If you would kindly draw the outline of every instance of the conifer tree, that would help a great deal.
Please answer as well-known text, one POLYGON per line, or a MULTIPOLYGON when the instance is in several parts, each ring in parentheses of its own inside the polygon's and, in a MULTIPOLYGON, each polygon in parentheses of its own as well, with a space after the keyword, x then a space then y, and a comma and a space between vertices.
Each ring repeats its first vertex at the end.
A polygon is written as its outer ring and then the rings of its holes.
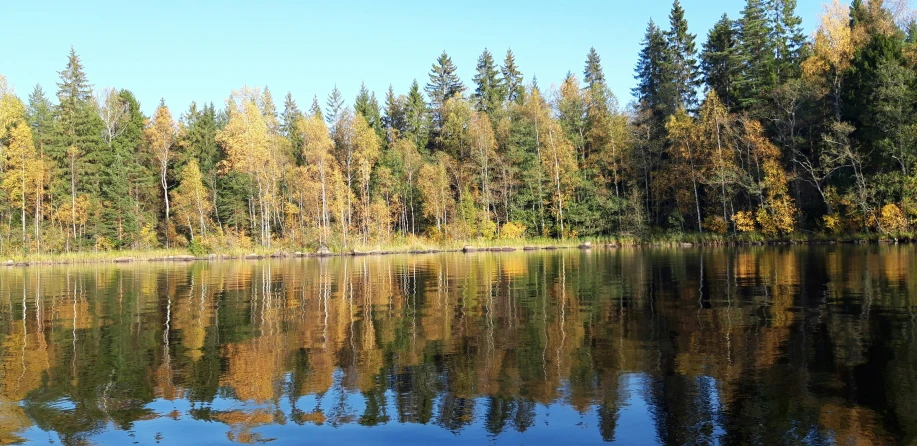
POLYGON ((335 84, 335 86, 329 95, 326 101, 326 107, 324 113, 325 119, 331 131, 333 137, 335 133, 335 128, 342 117, 345 109, 343 96, 335 84))
POLYGON ((501 67, 502 81, 506 94, 506 100, 513 102, 518 102, 524 95, 525 88, 523 84, 523 76, 515 62, 515 57, 511 49, 508 49, 505 57, 503 66, 501 67))
POLYGON ((733 89, 737 96, 737 104, 740 109, 747 109, 758 105, 766 95, 768 90, 774 86, 777 80, 772 68, 774 64, 774 44, 771 39, 772 35, 764 8, 761 0, 747 0, 746 4, 737 23, 737 30, 739 45, 736 55, 740 72, 733 89))
POLYGON ((464 92, 465 88, 461 81, 456 74, 456 67, 447 53, 444 50, 434 63, 429 74, 429 81, 425 89, 430 101, 430 107, 432 111, 434 131, 438 131, 443 122, 442 110, 446 101, 456 95, 460 95, 464 92))
POLYGON ((666 105, 662 96, 662 92, 669 80, 666 76, 666 67, 669 63, 664 33, 651 20, 648 24, 635 70, 635 77, 638 85, 632 90, 634 95, 642 105, 656 113, 660 113, 666 105))
POLYGON ((771 33, 770 40, 774 46, 774 58, 773 75, 777 84, 781 84, 792 78, 800 76, 800 65, 804 56, 806 37, 802 28, 802 19, 796 15, 797 0, 765 0, 765 6, 770 23, 769 29, 771 33))
POLYGON ((416 147, 421 148, 425 147, 428 140, 430 130, 429 115, 425 100, 421 92, 417 81, 414 80, 409 90, 406 103, 405 112, 405 133, 407 137, 413 141, 416 147))
POLYGON ((680 109, 692 110, 697 106, 696 89, 699 85, 699 73, 695 40, 696 36, 688 32, 688 23, 684 16, 684 10, 681 6, 679 0, 675 0, 670 13, 670 28, 666 35, 668 54, 667 67, 670 72, 667 76, 672 84, 666 93, 671 95, 672 104, 666 104, 673 111, 680 109))
POLYGON ((405 105, 403 100, 403 96, 397 98, 391 85, 390 85, 387 91, 385 99, 383 122, 383 126, 385 130, 387 141, 390 147, 398 137, 405 132, 405 105))
POLYGON ((52 145, 49 149, 49 153, 57 168, 52 177, 52 195, 59 204, 69 204, 70 235, 74 240, 79 235, 77 231, 77 195, 87 189, 82 180, 87 177, 91 180, 96 166, 86 163, 86 159, 92 159, 92 154, 98 150, 101 145, 101 126, 92 103, 92 90, 75 49, 71 48, 66 67, 58 73, 60 77, 57 93, 59 104, 56 110, 57 122, 52 145))
POLYGON ((717 96, 728 109, 732 108, 735 103, 735 94, 732 89, 735 83, 738 72, 736 53, 738 49, 734 24, 725 13, 710 31, 701 56, 701 69, 704 82, 707 88, 715 92, 717 96))
POLYGON ((294 99, 289 91, 284 98, 284 110, 282 114, 281 121, 282 122, 281 129, 283 135, 288 136, 294 134, 293 130, 296 120, 304 116, 303 115, 294 99))
POLYGON ((485 48, 478 60, 474 80, 476 87, 474 94, 474 103, 477 110, 485 112, 492 116, 497 109, 501 107, 506 95, 504 86, 499 76, 499 72, 495 64, 492 54, 485 48))
POLYGON ((144 118, 140 110, 140 104, 129 90, 120 90, 116 95, 117 104, 123 111, 118 130, 109 147, 101 158, 103 165, 100 192, 102 203, 101 221, 98 226, 100 233, 116 247, 128 247, 133 243, 140 228, 138 217, 137 194, 132 188, 151 186, 143 174, 138 155, 142 142, 144 118))
POLYGON ((310 107, 309 112, 310 116, 316 116, 324 120, 323 114, 316 94, 315 96, 314 94, 312 103, 310 107))
POLYGON ((354 111, 365 119, 367 123, 380 137, 383 136, 383 129, 381 113, 378 102, 374 94, 367 89, 365 83, 362 83, 354 102, 354 111))

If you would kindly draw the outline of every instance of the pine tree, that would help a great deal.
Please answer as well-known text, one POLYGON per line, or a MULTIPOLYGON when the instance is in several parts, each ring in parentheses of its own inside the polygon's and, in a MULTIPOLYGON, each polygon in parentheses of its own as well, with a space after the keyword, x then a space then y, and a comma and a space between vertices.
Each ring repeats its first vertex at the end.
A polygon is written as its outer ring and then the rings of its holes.
POLYGON ((673 111, 683 108, 687 110, 692 110, 697 106, 696 88, 700 85, 697 52, 695 46, 695 35, 688 32, 688 24, 684 16, 684 10, 681 6, 679 0, 675 0, 670 13, 670 30, 666 33, 668 56, 669 81, 673 83, 670 89, 672 104, 669 105, 673 111))
POLYGON ((495 64, 492 54, 486 48, 478 59, 474 80, 476 87, 474 95, 475 107, 477 110, 485 112, 492 116, 494 112, 501 106, 506 96, 505 88, 499 76, 499 72, 495 64))
POLYGON ((701 56, 701 69, 704 81, 708 89, 714 91, 727 108, 731 109, 735 103, 735 95, 732 89, 738 74, 738 68, 735 64, 736 58, 737 44, 734 24, 725 13, 710 31, 701 56))
POLYGON ((506 55, 503 66, 501 67, 502 81, 506 94, 506 100, 513 102, 519 102, 524 96, 523 76, 519 69, 515 63, 515 57, 511 49, 508 49, 506 55))

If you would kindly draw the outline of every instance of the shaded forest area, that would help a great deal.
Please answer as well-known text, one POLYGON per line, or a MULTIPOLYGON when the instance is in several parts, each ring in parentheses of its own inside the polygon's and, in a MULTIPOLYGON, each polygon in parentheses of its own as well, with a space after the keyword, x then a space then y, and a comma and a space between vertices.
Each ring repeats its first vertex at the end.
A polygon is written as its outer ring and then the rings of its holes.
POLYGON ((681 5, 675 0, 666 26, 649 22, 635 71, 634 103, 622 105, 607 86, 599 54, 589 50, 581 77, 571 72, 559 83, 543 89, 536 79, 526 80, 510 49, 501 63, 486 48, 479 58, 471 85, 456 76, 456 66, 445 52, 434 61, 425 87, 415 80, 404 95, 389 87, 381 101, 363 86, 350 105, 336 88, 322 104, 316 97, 304 108, 288 93, 279 108, 270 90, 244 87, 231 93, 224 106, 192 104, 185 112, 174 112, 164 102, 148 118, 129 89, 94 89, 73 48, 57 82, 56 102, 38 85, 23 101, 0 75, 0 253, 34 253, 187 247, 198 252, 257 246, 268 248, 347 247, 406 242, 533 237, 651 236, 695 233, 714 238, 747 237, 763 239, 861 234, 908 235, 917 221, 917 54, 915 17, 904 0, 836 2, 826 5, 814 36, 805 37, 793 0, 749 0, 738 18, 721 17, 701 45, 690 31, 681 5))

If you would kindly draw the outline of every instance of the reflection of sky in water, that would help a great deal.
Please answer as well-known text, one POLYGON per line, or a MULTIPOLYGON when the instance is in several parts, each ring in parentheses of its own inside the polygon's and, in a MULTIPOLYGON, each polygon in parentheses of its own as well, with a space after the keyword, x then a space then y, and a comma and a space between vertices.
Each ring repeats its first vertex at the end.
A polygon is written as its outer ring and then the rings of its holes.
MULTIPOLYGON (((281 399, 276 407, 242 402, 226 398, 218 398, 207 404, 193 403, 185 399, 169 400, 159 399, 145 406, 159 415, 156 419, 137 421, 130 431, 109 429, 92 437, 93 443, 109 445, 148 444, 199 445, 231 443, 227 437, 230 427, 220 422, 202 422, 189 416, 190 411, 204 407, 214 411, 255 411, 259 409, 278 410, 285 414, 286 424, 270 424, 256 427, 251 430, 269 444, 363 444, 369 439, 374 444, 427 444, 450 443, 484 444, 497 442, 503 444, 601 444, 642 445, 658 444, 652 412, 645 398, 648 377, 640 373, 627 373, 620 376, 622 398, 614 443, 604 442, 595 426, 598 421, 594 408, 581 414, 567 404, 536 405, 534 426, 523 433, 510 428, 495 436, 485 429, 484 411, 488 403, 487 398, 475 398, 475 421, 456 432, 417 423, 401 423, 395 420, 379 426, 362 426, 356 423, 345 423, 338 426, 307 424, 297 425, 289 419, 293 408, 288 398, 281 399)), ((336 395, 329 392, 321 396, 307 395, 296 399, 296 407, 307 412, 342 397, 339 391, 336 395)), ((343 392, 347 407, 355 414, 361 414, 365 408, 365 398, 357 392, 343 392)), ((47 443, 50 434, 33 427, 21 436, 29 442, 47 443)), ((398 413, 394 392, 388 390, 386 411, 390 416, 398 413)), ((59 443, 59 438, 52 433, 50 437, 59 443)), ((718 427, 717 436, 723 432, 718 427)))

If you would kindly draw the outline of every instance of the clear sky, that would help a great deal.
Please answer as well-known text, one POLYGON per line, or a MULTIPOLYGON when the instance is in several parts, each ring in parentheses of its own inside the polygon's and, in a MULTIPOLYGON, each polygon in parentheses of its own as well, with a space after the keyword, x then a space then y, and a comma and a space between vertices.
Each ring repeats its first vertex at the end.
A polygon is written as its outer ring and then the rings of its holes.
MULTIPOLYGON (((535 74, 542 89, 560 81, 568 71, 581 75, 587 50, 593 45, 601 56, 608 83, 622 102, 629 102, 637 53, 650 17, 667 28, 670 0, 522 1, 500 0, 420 1, 321 1, 270 0, 245 2, 188 0, 130 1, 23 1, 1 0, 0 5, 0 71, 24 100, 37 82, 52 96, 56 91, 57 71, 63 69, 71 45, 78 51, 93 86, 132 89, 149 115, 162 97, 176 115, 193 101, 223 103, 233 89, 246 85, 271 88, 279 108, 284 94, 291 91, 302 109, 307 109, 316 93, 322 103, 336 84, 350 105, 362 80, 381 100, 390 83, 398 94, 405 93, 415 77, 423 87, 433 61, 444 49, 450 54, 465 84, 471 86, 477 57, 486 46, 501 63, 507 48, 512 47, 527 84, 535 74)), ((741 0, 682 0, 691 31, 696 34, 699 49, 710 27, 725 12, 735 19, 745 2, 741 0)), ((798 10, 808 35, 813 31, 821 10, 821 0, 799 0, 798 10)))

